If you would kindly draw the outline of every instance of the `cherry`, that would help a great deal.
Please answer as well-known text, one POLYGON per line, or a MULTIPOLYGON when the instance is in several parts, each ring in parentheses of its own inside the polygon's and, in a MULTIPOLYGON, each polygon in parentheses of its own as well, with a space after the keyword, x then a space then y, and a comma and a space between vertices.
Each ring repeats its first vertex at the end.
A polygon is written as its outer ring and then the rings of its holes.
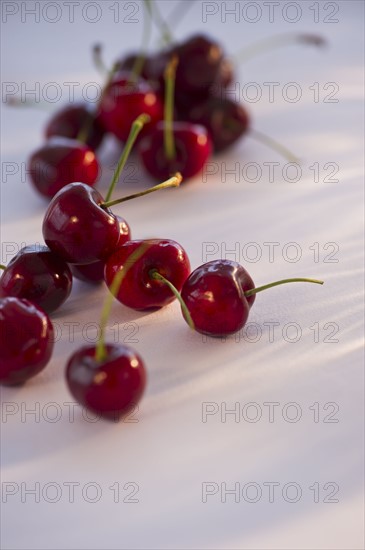
POLYGON ((106 357, 100 361, 95 357, 96 347, 91 345, 85 346, 74 353, 68 361, 66 369, 66 380, 72 396, 83 406, 106 419, 115 420, 119 419, 131 410, 139 401, 143 393, 146 382, 146 377, 144 364, 140 356, 130 348, 124 345, 116 344, 109 344, 105 346, 106 357))
POLYGON ((169 286, 152 276, 156 272, 164 277, 179 290, 190 273, 190 263, 186 252, 176 241, 165 239, 130 240, 115 251, 108 259, 105 266, 105 281, 110 289, 117 273, 128 267, 115 298, 125 305, 138 310, 142 310, 162 307, 173 301, 175 297, 169 286), (131 257, 144 246, 143 254, 132 262, 131 257))
POLYGON ((55 136, 60 136, 75 139, 79 139, 85 131, 85 138, 84 143, 95 151, 100 145, 104 136, 104 130, 98 118, 89 105, 82 103, 77 103, 72 105, 67 105, 55 113, 49 121, 45 130, 45 137, 48 139, 55 136))
POLYGON ((182 122, 173 122, 173 136, 175 144, 175 155, 170 159, 166 156, 165 149, 165 138, 166 124, 160 121, 149 134, 140 141, 139 148, 139 152, 141 160, 148 173, 158 180, 167 178, 169 174, 178 171, 182 173, 185 179, 190 178, 200 172, 211 155, 212 147, 210 138, 205 127, 199 125, 182 122))
MULTIPOLYGON (((143 393, 146 382, 146 376, 144 363, 140 356, 130 348, 124 345, 114 344, 105 344, 105 331, 113 300, 119 288, 126 271, 122 269, 117 274, 111 286, 111 292, 105 301, 101 316, 101 328, 99 341, 96 346, 86 346, 75 352, 68 361, 66 369, 66 380, 71 393, 78 402, 92 411, 108 419, 115 420, 119 419, 138 403, 143 393)), ((141 249, 131 257, 132 262, 137 259, 141 249)))
MULTIPOLYGON (((97 261, 104 261, 115 250, 120 238, 120 228, 117 217, 112 213, 109 207, 162 189, 179 186, 182 180, 182 175, 178 173, 168 180, 147 190, 119 199, 106 202, 99 192, 82 183, 76 183, 70 184, 64 188, 54 197, 49 205, 44 218, 42 227, 44 240, 51 250, 55 252, 70 264, 90 264, 97 261)), ((112 187, 115 182, 113 178, 112 187)))
POLYGON ((43 236, 46 243, 52 251, 69 263, 86 264, 102 260, 112 253, 118 243, 120 235, 120 228, 116 216, 104 204, 104 199, 98 191, 82 183, 72 183, 61 189, 57 195, 53 198, 48 207, 43 222, 43 236))
POLYGON ((176 86, 181 94, 198 94, 207 93, 214 82, 218 79, 220 70, 224 59, 224 53, 222 47, 215 41, 204 35, 195 35, 180 45, 176 46, 174 52, 179 59, 179 63, 176 74, 176 86))
POLYGON ((93 150, 86 145, 76 140, 60 137, 52 138, 31 156, 29 163, 31 180, 35 188, 43 195, 47 197, 52 197, 66 185, 75 181, 81 181, 86 184, 92 186, 97 180, 100 170, 98 161, 93 150))
POLYGON ((12 296, 26 299, 42 308, 48 313, 52 312, 61 306, 69 296, 72 288, 72 274, 66 262, 45 246, 31 245, 21 249, 17 255, 12 258, 0 279, 0 297, 12 296))
POLYGON ((237 263, 227 260, 217 260, 206 263, 194 270, 184 284, 181 293, 182 298, 191 315, 195 329, 200 332, 217 336, 231 334, 241 329, 246 322, 250 308, 254 302, 255 296, 245 299, 244 291, 254 288, 254 283, 247 271, 237 263))
POLYGON ((227 260, 215 260, 202 265, 192 272, 184 284, 181 293, 182 300, 190 314, 191 319, 187 317, 183 308, 183 316, 191 326, 191 320, 196 331, 213 336, 224 336, 232 334, 242 329, 246 322, 255 298, 255 294, 262 291, 275 286, 292 282, 307 282, 321 284, 324 282, 313 279, 301 278, 285 279, 259 287, 255 287, 251 277, 241 265, 235 262, 227 260))
POLYGON ((245 108, 241 105, 232 101, 228 98, 210 97, 209 99, 193 106, 191 110, 185 115, 188 120, 206 127, 212 141, 215 152, 219 152, 225 150, 240 138, 244 134, 248 131, 250 123, 250 118, 245 108))
POLYGON ((163 108, 160 100, 151 86, 146 81, 139 79, 133 82, 131 73, 123 72, 116 72, 109 83, 104 90, 99 106, 100 114, 99 113, 100 120, 105 129, 113 134, 122 141, 126 140, 128 136, 132 122, 142 113, 149 115, 151 124, 161 119, 163 115, 163 108))
POLYGON ((204 166, 211 153, 212 147, 208 133, 204 127, 183 122, 173 122, 173 111, 175 76, 178 60, 175 56, 166 67, 165 76, 166 89, 165 96, 165 112, 164 121, 156 124, 146 137, 141 140, 139 147, 139 153, 144 166, 148 172, 157 179, 164 179, 177 170, 183 174, 184 178, 188 178, 197 174, 204 166))
MULTIPOLYGON (((83 281, 96 284, 104 281, 104 273, 105 261, 99 261, 84 265, 71 264, 70 266, 72 273, 74 277, 83 281)), ((122 217, 116 216, 118 220, 120 228, 120 235, 117 247, 121 246, 126 242, 130 240, 131 236, 130 226, 128 224, 122 217)))
POLYGON ((25 299, 20 299, 16 297, 7 297, 0 300, 0 385, 16 385, 21 384, 44 369, 51 357, 53 349, 53 326, 47 314, 38 306, 25 299))

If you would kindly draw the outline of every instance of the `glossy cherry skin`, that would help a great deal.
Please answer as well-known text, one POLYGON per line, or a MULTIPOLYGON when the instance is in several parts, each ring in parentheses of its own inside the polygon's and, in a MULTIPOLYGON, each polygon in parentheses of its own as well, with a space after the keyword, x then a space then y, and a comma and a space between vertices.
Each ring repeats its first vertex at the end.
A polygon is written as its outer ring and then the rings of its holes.
POLYGON ((168 178, 174 173, 180 171, 185 179, 192 177, 201 171, 212 153, 212 146, 211 141, 206 129, 202 126, 183 122, 173 122, 173 131, 175 143, 176 155, 175 159, 171 160, 166 158, 164 144, 164 133, 165 123, 161 121, 141 140, 138 149, 139 154, 146 171, 155 178, 161 181, 168 178))
POLYGON ((231 146, 249 130, 250 122, 250 118, 245 108, 241 105, 226 98, 212 97, 207 100, 200 103, 192 107, 189 111, 185 112, 186 119, 194 123, 203 125, 207 129, 212 141, 215 152, 220 152, 231 146))
POLYGON ((109 289, 115 276, 120 269, 127 265, 127 269, 116 297, 122 304, 137 310, 143 310, 160 308, 172 302, 175 298, 173 294, 166 284, 151 277, 151 272, 155 270, 167 279, 180 291, 190 272, 190 262, 184 249, 175 241, 164 239, 131 240, 117 249, 108 259, 105 266, 105 281, 109 289), (131 256, 142 244, 149 245, 144 254, 129 267, 127 262, 131 256))
POLYGON ((99 108, 99 116, 101 123, 107 131, 113 134, 121 141, 126 141, 130 131, 133 121, 140 115, 144 113, 151 117, 151 122, 147 124, 142 130, 142 134, 145 133, 147 128, 152 124, 163 118, 163 105, 153 89, 146 81, 139 80, 135 83, 130 82, 130 73, 121 72, 116 74, 111 83, 106 87, 101 100, 99 108))
POLYGON ((96 348, 92 345, 81 348, 72 355, 67 364, 66 371, 66 380, 71 393, 78 403, 100 416, 112 420, 118 420, 131 410, 139 401, 144 391, 146 383, 146 373, 143 361, 135 351, 125 345, 115 344, 107 344, 106 348, 107 356, 102 362, 97 362, 95 358, 96 348))
POLYGON ((39 306, 49 314, 61 306, 69 296, 72 288, 72 275, 69 267, 66 262, 53 252, 47 246, 32 245, 22 248, 19 252, 10 262, 0 278, 0 297, 12 296, 26 299, 39 306))
POLYGON ((95 150, 99 147, 103 139, 105 132, 96 114, 89 105, 81 103, 68 105, 57 111, 50 119, 45 129, 45 135, 46 139, 57 136, 61 136, 67 138, 76 139, 85 128, 87 129, 86 145, 95 150))
POLYGON ((176 73, 176 90, 182 93, 189 94, 200 94, 209 90, 214 82, 217 80, 224 57, 224 53, 222 48, 218 43, 206 36, 202 35, 194 35, 182 44, 176 46, 174 52, 177 56, 179 60, 176 73))
POLYGON ((7 297, 0 300, 0 385, 19 385, 42 371, 49 361, 53 350, 54 335, 53 326, 47 314, 39 307, 27 300, 14 297, 7 297))
POLYGON ((104 200, 100 193, 94 189, 82 183, 72 183, 61 190, 51 201, 46 211, 42 226, 44 240, 51 250, 69 263, 86 264, 106 259, 115 249, 120 237, 120 229, 118 220, 109 208, 102 207, 104 200))
POLYGON ((91 186, 97 181, 100 169, 98 161, 93 150, 87 146, 76 140, 72 140, 68 138, 56 137, 51 139, 39 149, 32 154, 29 162, 31 181, 39 193, 49 198, 53 197, 60 189, 73 182, 80 181, 91 186))
MULTIPOLYGON (((94 263, 84 265, 70 264, 71 271, 75 278, 79 279, 85 282, 96 284, 101 283, 104 279, 104 273, 105 261, 92 262, 94 263)), ((131 239, 131 232, 129 224, 120 216, 116 216, 118 220, 120 228, 120 235, 117 247, 122 246, 123 244, 131 239)))
POLYGON ((190 313, 196 329, 199 332, 213 336, 224 336, 232 334, 240 330, 246 323, 250 309, 254 302, 255 295, 246 298, 243 292, 254 288, 253 280, 244 268, 238 263, 227 260, 215 260, 202 265, 192 272, 184 284, 181 293, 183 299, 190 313))

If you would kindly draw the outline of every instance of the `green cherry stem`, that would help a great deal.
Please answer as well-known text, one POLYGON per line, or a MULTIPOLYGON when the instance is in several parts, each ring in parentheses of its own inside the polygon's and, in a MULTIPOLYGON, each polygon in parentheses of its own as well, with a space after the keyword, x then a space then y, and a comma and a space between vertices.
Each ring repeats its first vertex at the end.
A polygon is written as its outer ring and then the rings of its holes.
POLYGON ((151 24, 152 19, 151 12, 151 7, 147 1, 143 3, 144 8, 143 23, 142 39, 141 48, 141 53, 137 56, 133 65, 131 73, 130 82, 135 83, 141 74, 144 66, 149 43, 150 43, 152 27, 151 24))
POLYGON ((102 55, 102 45, 98 43, 93 46, 92 51, 92 56, 93 62, 98 71, 103 75, 106 75, 110 72, 104 62, 102 55))
POLYGON ((145 5, 148 11, 151 18, 153 19, 161 34, 161 38, 166 45, 168 45, 173 42, 173 37, 169 28, 169 27, 163 18, 160 12, 156 2, 151 2, 151 0, 144 0, 145 5))
POLYGON ((189 311, 186 304, 183 299, 180 293, 172 283, 163 276, 156 270, 151 270, 150 275, 152 279, 158 280, 166 284, 173 293, 180 304, 184 315, 187 322, 190 328, 194 331, 195 326, 189 311))
POLYGON ((257 287, 244 292, 244 296, 248 297, 270 288, 284 284, 296 282, 305 282, 319 284, 323 285, 325 281, 315 279, 305 278, 292 278, 288 279, 285 279, 281 280, 261 286, 262 287, 257 287))
POLYGON ((326 44, 325 39, 319 35, 306 33, 284 33, 261 40, 247 47, 245 47, 239 51, 234 56, 234 60, 239 64, 244 62, 261 53, 293 43, 302 43, 315 46, 320 47, 326 44))
POLYGON ((167 65, 164 73, 165 85, 164 121, 164 148, 165 154, 168 160, 173 160, 176 156, 176 150, 173 130, 174 108, 175 81, 176 75, 176 70, 178 63, 178 57, 174 55, 167 65))
POLYGON ((107 202, 102 203, 99 205, 103 208, 108 208, 115 205, 125 202, 132 199, 141 197, 154 192, 157 191, 173 187, 179 187, 179 186, 183 179, 181 173, 177 172, 176 174, 167 180, 155 186, 144 191, 132 194, 125 197, 107 202))
POLYGON ((132 124, 130 132, 122 152, 112 179, 110 183, 109 188, 105 200, 107 202, 109 201, 112 195, 121 173, 126 163, 135 142, 139 134, 146 123, 150 122, 151 119, 149 115, 145 114, 141 114, 136 118, 132 124))
MULTIPOLYGON (((104 64, 101 59, 101 44, 93 47, 93 55, 95 55, 95 48, 98 52, 98 55, 100 59, 100 63, 102 63, 105 68, 106 78, 100 96, 97 101, 95 109, 96 114, 103 98, 107 87, 111 81, 117 69, 117 64, 114 64, 112 68, 109 71, 104 64)), ((86 143, 88 137, 92 127, 93 121, 93 117, 89 117, 80 129, 76 139, 82 143, 86 143)))
POLYGON ((150 245, 146 243, 142 243, 131 255, 128 260, 120 270, 115 275, 110 288, 110 292, 104 302, 101 314, 100 325, 100 337, 97 343, 95 353, 95 358, 97 362, 102 362, 107 357, 105 342, 105 333, 108 320, 109 319, 113 301, 115 298, 118 292, 122 282, 128 271, 132 266, 146 251, 150 245))
POLYGON ((0 264, 0 268, 1 270, 5 270, 6 268, 6 266, 2 264, 0 264))
POLYGON ((260 131, 251 128, 249 131, 249 135, 251 135, 255 140, 260 142, 279 153, 282 156, 289 162, 300 164, 299 158, 286 147, 269 136, 260 131))

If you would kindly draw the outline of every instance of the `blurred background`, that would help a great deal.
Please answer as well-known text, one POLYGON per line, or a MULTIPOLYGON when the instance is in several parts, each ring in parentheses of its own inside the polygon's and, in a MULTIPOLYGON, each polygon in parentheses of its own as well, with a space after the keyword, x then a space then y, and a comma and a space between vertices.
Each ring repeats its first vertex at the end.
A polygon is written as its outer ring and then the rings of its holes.
MULTIPOLYGON (((52 363, 41 375, 20 389, 1 388, 1 461, 2 471, 1 544, 4 549, 304 549, 363 549, 364 404, 362 358, 363 336, 363 119, 364 5, 362 1, 312 2, 181 1, 160 0, 153 2, 178 42, 197 32, 218 40, 235 64, 237 76, 229 92, 251 112, 252 126, 290 147, 302 159, 298 178, 279 155, 247 136, 228 151, 214 158, 208 169, 177 191, 158 194, 116 208, 130 223, 134 239, 157 236, 175 239, 187 249, 193 268, 208 260, 224 257, 243 263, 258 284, 292 276, 324 278, 324 288, 283 287, 258 296, 249 330, 225 341, 205 339, 187 329, 176 303, 153 314, 137 313, 114 303, 108 335, 130 343, 144 356, 150 377, 147 392, 134 416, 119 424, 90 420, 72 403, 62 376, 66 359, 82 343, 93 341, 105 290, 75 283, 70 300, 53 318, 59 334, 52 363), (241 64, 234 61, 237 51, 273 34, 317 32, 328 42, 324 48, 294 44, 257 55, 241 64)), ((21 245, 42 242, 41 224, 46 203, 29 184, 27 169, 28 156, 43 143, 43 130, 50 113, 74 98, 92 100, 104 80, 92 63, 91 46, 100 42, 107 67, 123 54, 141 47, 144 10, 142 1, 2 1, 1 36, 1 262, 6 264, 21 245), (11 97, 39 98, 39 108, 10 108, 11 97)), ((133 157, 119 185, 120 194, 146 188, 152 182, 133 157)), ((105 190, 121 148, 111 138, 102 150, 103 170, 99 188, 105 190)), ((154 23, 151 50, 161 48, 161 33, 154 23)))

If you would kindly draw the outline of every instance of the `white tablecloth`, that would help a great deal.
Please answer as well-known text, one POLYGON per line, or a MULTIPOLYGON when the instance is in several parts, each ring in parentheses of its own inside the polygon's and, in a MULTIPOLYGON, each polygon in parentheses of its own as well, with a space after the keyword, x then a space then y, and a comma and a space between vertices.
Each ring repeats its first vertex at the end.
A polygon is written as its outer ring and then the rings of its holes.
MULTIPOLYGON (((208 166, 208 173, 187 183, 183 188, 153 195, 114 209, 126 217, 136 238, 158 236, 177 240, 187 249, 193 268, 208 260, 226 256, 244 264, 258 285, 281 278, 306 276, 325 279, 325 286, 299 284, 273 289, 258 296, 250 317, 248 330, 235 338, 205 341, 184 324, 177 303, 152 314, 138 313, 114 303, 107 335, 131 343, 145 359, 149 378, 147 391, 134 416, 119 424, 86 420, 77 406, 74 410, 64 379, 65 360, 88 339, 93 341, 105 291, 76 282, 70 299, 53 317, 59 336, 51 363, 43 373, 20 389, 2 389, 1 456, 2 474, 1 545, 8 549, 363 549, 363 455, 362 286, 363 117, 362 98, 363 2, 318 2, 278 2, 197 2, 175 26, 177 39, 202 30, 221 40, 230 54, 260 38, 283 32, 321 32, 330 44, 324 50, 294 45, 262 55, 240 67, 236 93, 249 100, 254 126, 286 144, 302 158, 301 175, 295 183, 295 174, 278 155, 248 137, 208 166), (269 163, 275 161, 275 179, 270 182, 269 163), (224 8, 238 10, 224 20, 224 8), (256 170, 262 175, 254 182, 256 170)), ((76 96, 93 91, 88 82, 101 82, 90 61, 90 46, 97 41, 104 43, 106 61, 139 45, 141 30, 141 3, 114 2, 80 2, 74 5, 74 23, 68 23, 70 4, 53 1, 38 19, 28 12, 36 3, 3 2, 1 63, 3 91, 37 89, 47 97, 62 89, 57 106, 66 101, 73 82, 76 96)), ((41 223, 46 204, 27 183, 26 161, 31 151, 40 146, 47 113, 41 110, 11 109, 2 103, 1 261, 6 263, 22 243, 42 242, 41 223)), ((150 183, 135 160, 118 188, 120 194, 147 187, 150 183), (133 170, 138 181, 129 180, 133 170)), ((101 190, 106 189, 116 154, 105 150, 101 190)), ((176 3, 160 0, 161 13, 168 15, 176 3)))

